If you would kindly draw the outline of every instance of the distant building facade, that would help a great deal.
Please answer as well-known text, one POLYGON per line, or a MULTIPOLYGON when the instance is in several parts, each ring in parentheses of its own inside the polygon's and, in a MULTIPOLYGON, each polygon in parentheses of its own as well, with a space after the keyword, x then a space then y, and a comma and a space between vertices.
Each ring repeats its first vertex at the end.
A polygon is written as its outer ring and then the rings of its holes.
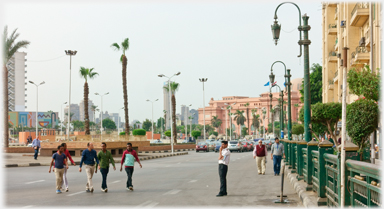
MULTIPOLYGON (((27 53, 23 52, 16 52, 10 59, 6 65, 8 70, 8 111, 25 111, 27 99, 26 101, 27 94, 26 93, 27 78, 26 74, 27 72, 25 68, 27 67, 26 62, 26 58, 27 53)), ((35 86, 31 84, 30 87, 34 90, 35 86)))
MULTIPOLYGON (((78 104, 71 104, 70 107, 70 114, 72 115, 71 117, 71 121, 80 120, 80 108, 78 104)), ((68 120, 68 104, 64 109, 64 122, 67 122, 68 120)))
MULTIPOLYGON (((79 102, 79 109, 80 121, 85 121, 85 113, 84 104, 84 100, 81 100, 80 104, 79 102)), ((88 110, 89 120, 90 122, 94 122, 94 113, 91 108, 93 108, 91 107, 95 104, 93 104, 92 100, 88 100, 88 110)))

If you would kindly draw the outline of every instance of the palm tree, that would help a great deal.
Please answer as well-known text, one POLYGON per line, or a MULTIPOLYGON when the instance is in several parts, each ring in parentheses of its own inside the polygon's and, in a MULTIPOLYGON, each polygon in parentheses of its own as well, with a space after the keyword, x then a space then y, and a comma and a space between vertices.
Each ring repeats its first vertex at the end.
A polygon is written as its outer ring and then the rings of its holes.
POLYGON ((80 67, 79 73, 81 77, 85 79, 84 88, 84 109, 85 131, 85 135, 89 135, 90 134, 89 125, 89 121, 88 104, 88 99, 89 91, 88 82, 87 84, 88 79, 92 79, 96 77, 98 74, 97 72, 93 72, 94 68, 90 68, 80 67))
POLYGON ((94 123, 95 121, 96 115, 95 114, 97 107, 96 105, 92 105, 91 107, 91 111, 93 111, 94 119, 94 123))
POLYGON ((247 119, 248 131, 248 135, 250 135, 249 130, 250 132, 249 123, 250 120, 249 119, 249 115, 248 112, 249 114, 249 109, 248 108, 250 104, 248 102, 245 104, 244 105, 246 108, 247 113, 246 117, 248 120, 247 119))
POLYGON ((16 29, 11 33, 9 37, 8 36, 8 27, 6 26, 4 27, 3 38, 3 73, 2 71, 3 79, 3 105, 2 114, 3 125, 4 123, 2 130, 4 130, 2 136, 4 140, 4 147, 8 147, 9 139, 8 131, 4 131, 9 129, 8 128, 8 110, 9 112, 8 105, 8 70, 7 65, 8 61, 12 58, 17 51, 22 48, 27 48, 30 43, 29 41, 23 40, 16 42, 17 37, 18 39, 19 33, 16 33, 17 29, 16 29))
POLYGON ((246 121, 247 120, 245 116, 243 115, 244 111, 236 110, 236 111, 234 119, 238 125, 240 131, 239 132, 240 134, 239 134, 241 138, 241 129, 240 128, 242 124, 243 126, 246 121))
POLYGON ((222 120, 217 117, 219 116, 213 116, 211 120, 211 122, 212 126, 216 128, 217 129, 221 126, 222 122, 222 120))
POLYGON ((255 132, 259 129, 260 125, 260 116, 261 115, 257 114, 256 115, 257 109, 252 109, 252 125, 254 128, 255 132))
POLYGON ((170 85, 170 90, 168 85, 165 85, 163 88, 169 92, 171 90, 172 95, 171 99, 172 105, 172 127, 173 131, 174 143, 177 143, 176 134, 177 136, 176 123, 176 104, 175 93, 179 88, 180 84, 175 82, 171 82, 170 85))
POLYGON ((123 53, 121 56, 120 60, 122 63, 122 74, 123 84, 124 102, 125 122, 125 134, 128 135, 129 135, 130 131, 129 123, 128 108, 128 103, 127 84, 127 75, 126 71, 127 67, 127 56, 126 58, 125 53, 129 48, 129 40, 127 37, 120 45, 116 43, 114 43, 110 46, 113 48, 118 51, 122 51, 123 53))

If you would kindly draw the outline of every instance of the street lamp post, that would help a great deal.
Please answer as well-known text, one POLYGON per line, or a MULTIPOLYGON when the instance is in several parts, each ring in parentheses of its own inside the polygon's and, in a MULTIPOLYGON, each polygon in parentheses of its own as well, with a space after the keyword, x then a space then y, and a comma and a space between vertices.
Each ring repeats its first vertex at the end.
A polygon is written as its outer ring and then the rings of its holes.
POLYGON ((263 109, 263 138, 266 139, 265 132, 265 120, 266 110, 264 106, 263 109))
MULTIPOLYGON (((186 116, 184 117, 185 121, 185 140, 187 140, 187 126, 188 118, 187 120, 188 114, 187 109, 185 108, 186 116)), ((189 105, 189 106, 190 107, 192 104, 189 105)), ((184 106, 186 107, 188 106, 184 106)))
POLYGON ((300 46, 300 53, 298 56, 299 58, 302 54, 302 49, 301 45, 304 45, 304 129, 305 141, 309 142, 311 139, 311 135, 309 127, 311 117, 310 102, 310 88, 309 55, 309 46, 311 42, 308 38, 308 31, 312 28, 308 24, 309 15, 308 17, 306 13, 302 16, 303 22, 303 27, 301 24, 301 12, 299 7, 295 3, 291 2, 283 2, 276 8, 274 18, 275 19, 274 23, 271 27, 275 44, 276 46, 279 39, 280 31, 281 27, 278 23, 277 11, 280 6, 286 3, 290 3, 297 7, 299 14, 299 26, 298 28, 300 36, 300 39, 298 43, 300 46), (302 41, 301 31, 305 32, 304 33, 304 38, 302 41))
POLYGON ((103 96, 107 95, 110 93, 108 92, 102 95, 98 94, 100 93, 95 93, 95 95, 99 95, 101 98, 101 108, 100 115, 101 119, 100 122, 101 120, 100 133, 100 138, 102 141, 102 134, 103 128, 102 124, 103 116, 103 96))
POLYGON ((278 87, 281 93, 280 94, 281 99, 280 108, 280 131, 281 135, 280 138, 284 138, 283 133, 283 124, 282 126, 283 120, 282 121, 283 109, 282 110, 283 103, 283 92, 280 87, 280 86, 276 84, 274 85, 270 88, 270 92, 271 104, 272 102, 272 96, 271 89, 276 86, 277 87, 278 87))
POLYGON ((146 101, 151 102, 152 104, 152 141, 153 139, 153 133, 154 135, 153 128, 153 122, 154 124, 153 115, 153 103, 157 101, 159 100, 157 98, 155 101, 151 101, 147 99, 146 101))
POLYGON ((45 82, 44 81, 39 84, 38 85, 31 81, 28 82, 36 86, 37 93, 36 96, 36 124, 35 122, 36 126, 36 139, 39 135, 38 134, 38 86, 45 84, 45 82))
POLYGON ((204 89, 204 84, 206 81, 207 83, 207 78, 199 78, 200 82, 202 82, 203 84, 203 119, 204 123, 203 121, 204 125, 203 131, 204 133, 204 142, 206 139, 206 133, 205 124, 206 126, 205 121, 205 98, 204 94, 205 96, 204 89))
POLYGON ((125 108, 123 107, 119 109, 118 116, 118 137, 120 134, 120 123, 119 125, 120 121, 120 111, 125 108))
MULTIPOLYGON (((67 102, 66 102, 62 104, 61 107, 61 114, 64 120, 63 109, 62 108, 63 104, 67 104, 67 102)), ((61 124, 61 131, 60 132, 62 136, 62 127, 63 123, 62 125, 63 121, 62 119, 61 124)))
MULTIPOLYGON (((168 82, 169 94, 169 104, 170 106, 172 105, 171 101, 172 89, 171 91, 170 81, 172 77, 180 75, 180 72, 177 73, 170 77, 168 77, 163 74, 158 75, 158 77, 164 77, 168 78, 168 82)), ((173 146, 174 143, 173 138, 173 120, 170 121, 172 121, 171 126, 171 139, 170 141, 171 145, 171 149, 172 155, 174 151, 173 146)), ((172 107, 170 107, 170 112, 170 117, 172 117, 172 107)))
MULTIPOLYGON (((231 115, 230 118, 230 140, 232 140, 232 115, 231 110, 232 110, 232 106, 228 106, 230 107, 227 107, 227 109, 230 109, 230 113, 229 114, 231 115)), ((232 104, 233 105, 237 104, 236 103, 236 102, 232 104)))
POLYGON ((193 115, 195 115, 195 113, 193 113, 190 117, 190 135, 191 139, 193 139, 192 136, 192 123, 193 115))
MULTIPOLYGON (((161 136, 161 140, 163 138, 164 128, 165 125, 163 125, 163 121, 164 121, 165 122, 165 118, 167 117, 164 117, 164 120, 163 120, 161 120, 162 125, 161 128, 162 132, 161 136)), ((166 115, 167 111, 165 110, 163 110, 163 113, 166 115)))
POLYGON ((71 117, 70 114, 71 97, 71 60, 72 56, 75 56, 77 52, 78 51, 66 50, 65 51, 66 55, 69 55, 70 57, 70 63, 69 80, 69 98, 68 102, 69 106, 68 111, 68 125, 67 129, 68 131, 67 136, 69 141, 70 129, 70 120, 71 122, 70 117, 71 117))
MULTIPOLYGON (((225 131, 226 135, 226 140, 228 140, 227 133, 227 120, 228 122, 227 117, 228 113, 227 112, 227 108, 222 108, 220 109, 225 110, 226 119, 225 122, 226 120, 225 124, 226 122, 226 127, 225 131)), ((227 105, 227 103, 223 103, 226 105, 227 105)))

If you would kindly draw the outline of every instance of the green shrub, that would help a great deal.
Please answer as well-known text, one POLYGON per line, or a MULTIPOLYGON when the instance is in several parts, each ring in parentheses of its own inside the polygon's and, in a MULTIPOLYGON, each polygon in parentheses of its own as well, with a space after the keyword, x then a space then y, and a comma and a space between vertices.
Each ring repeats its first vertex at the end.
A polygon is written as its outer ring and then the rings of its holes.
POLYGON ((297 124, 293 126, 292 129, 292 134, 299 135, 304 133, 304 126, 301 124, 297 124))
POLYGON ((136 129, 134 130, 133 130, 132 134, 135 135, 146 135, 146 130, 142 129, 136 129))
POLYGON ((171 137, 171 131, 165 131, 164 134, 165 136, 170 137, 171 137))
POLYGON ((125 131, 121 132, 120 131, 119 135, 125 135, 125 131))
POLYGON ((199 131, 192 131, 192 133, 191 133, 194 138, 197 139, 200 135, 201 137, 201 132, 199 131))

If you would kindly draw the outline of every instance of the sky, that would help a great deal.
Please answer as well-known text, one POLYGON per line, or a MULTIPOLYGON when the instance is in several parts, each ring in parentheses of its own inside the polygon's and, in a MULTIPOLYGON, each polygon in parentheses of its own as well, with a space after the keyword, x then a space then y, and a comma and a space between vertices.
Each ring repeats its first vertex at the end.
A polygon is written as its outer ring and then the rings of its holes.
MULTIPOLYGON (((171 79, 181 84, 176 96, 177 113, 180 113, 181 105, 192 104, 191 109, 203 108, 203 97, 202 84, 198 78, 209 78, 205 85, 205 105, 207 106, 210 99, 218 100, 225 96, 242 96, 257 97, 269 89, 263 85, 268 82, 271 64, 278 60, 282 60, 291 71, 292 79, 303 77, 304 59, 296 57, 299 53, 298 39, 299 12, 295 6, 287 4, 280 7, 277 14, 282 28, 278 45, 274 44, 271 30, 275 9, 281 1, 145 1, 108 1, 108 3, 99 1, 37 1, 32 2, 15 0, 1 2, 0 19, 2 28, 7 24, 9 32, 18 27, 19 39, 31 41, 29 48, 20 50, 27 52, 27 79, 36 83, 45 82, 39 89, 39 111, 50 111, 61 112, 61 104, 68 101, 70 57, 65 55, 65 50, 77 50, 76 56, 72 57, 71 86, 71 103, 79 103, 83 98, 84 79, 79 76, 79 67, 93 68, 100 75, 89 82, 89 99, 100 108, 100 97, 93 94, 110 92, 103 100, 103 111, 116 114, 123 105, 122 68, 120 61, 121 52, 114 51, 110 46, 116 42, 120 44, 125 38, 129 38, 130 45, 126 55, 128 59, 127 76, 129 112, 130 121, 151 119, 151 103, 146 101, 160 99, 154 105, 154 119, 161 117, 163 108, 163 91, 162 86, 166 79, 157 77, 160 73, 169 77, 178 72, 182 74, 171 79)), ((296 1, 301 10, 301 15, 308 13, 311 28, 309 32, 310 46, 310 66, 314 63, 322 63, 321 8, 321 1, 296 1)), ((27 111, 36 111, 36 87, 27 83, 27 111)), ((277 83, 283 86, 284 78, 284 67, 278 64, 274 66, 277 83)))

